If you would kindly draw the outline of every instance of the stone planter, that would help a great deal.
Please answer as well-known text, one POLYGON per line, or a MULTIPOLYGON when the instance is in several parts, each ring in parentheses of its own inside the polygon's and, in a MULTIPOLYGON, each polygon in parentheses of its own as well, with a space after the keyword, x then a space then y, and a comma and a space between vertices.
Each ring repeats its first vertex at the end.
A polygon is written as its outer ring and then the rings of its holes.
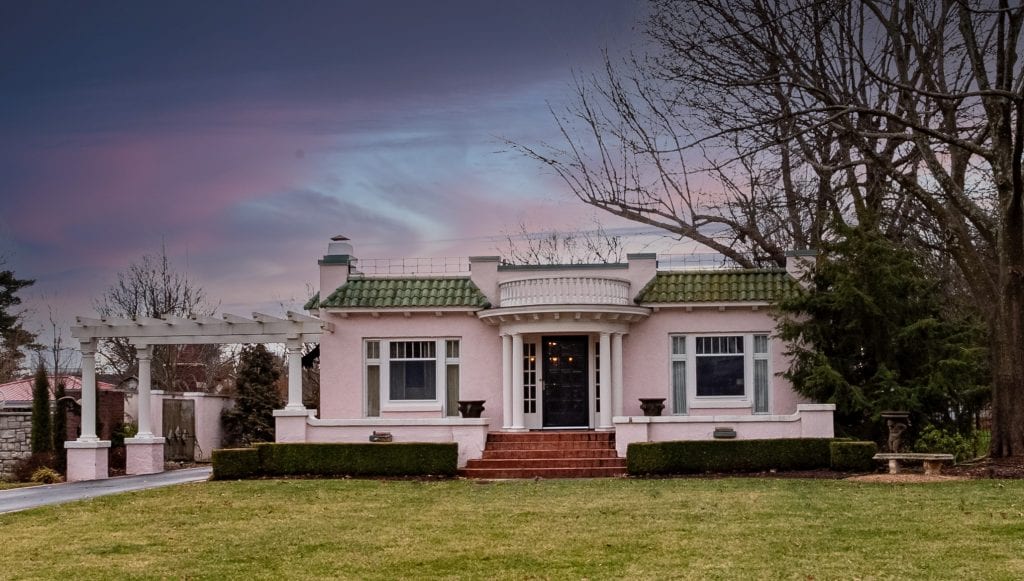
POLYGON ((641 409, 645 416, 660 416, 665 407, 665 398, 639 398, 641 405, 641 409))
POLYGON ((460 400, 458 403, 458 411, 463 418, 480 418, 484 408, 485 400, 460 400))

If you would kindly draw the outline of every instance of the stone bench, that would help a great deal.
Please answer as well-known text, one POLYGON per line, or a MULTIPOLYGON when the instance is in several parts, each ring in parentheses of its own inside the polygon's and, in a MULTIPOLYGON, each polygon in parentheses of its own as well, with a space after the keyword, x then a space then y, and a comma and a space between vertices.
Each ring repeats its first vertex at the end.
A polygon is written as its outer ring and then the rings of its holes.
POLYGON ((878 453, 873 456, 873 460, 888 461, 889 474, 898 474, 900 467, 900 461, 923 461, 924 471, 926 475, 940 474, 942 463, 953 462, 954 458, 953 454, 933 453, 878 453))

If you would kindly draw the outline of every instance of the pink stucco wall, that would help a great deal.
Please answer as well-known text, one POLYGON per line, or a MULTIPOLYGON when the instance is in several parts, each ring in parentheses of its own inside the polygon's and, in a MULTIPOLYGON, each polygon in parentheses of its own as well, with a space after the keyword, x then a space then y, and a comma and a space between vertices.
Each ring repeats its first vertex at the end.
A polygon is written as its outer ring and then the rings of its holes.
MULTIPOLYGON (((448 312, 439 317, 433 312, 411 314, 408 318, 397 312, 384 312, 378 319, 366 314, 357 314, 344 318, 332 313, 324 312, 320 316, 334 324, 334 332, 321 336, 321 419, 364 418, 365 407, 363 341, 367 338, 460 338, 460 400, 486 400, 484 417, 496 418, 499 426, 502 418, 501 341, 497 328, 479 321, 474 314, 462 312, 448 312)), ((394 411, 382 410, 381 417, 441 417, 440 408, 433 410, 394 411)))

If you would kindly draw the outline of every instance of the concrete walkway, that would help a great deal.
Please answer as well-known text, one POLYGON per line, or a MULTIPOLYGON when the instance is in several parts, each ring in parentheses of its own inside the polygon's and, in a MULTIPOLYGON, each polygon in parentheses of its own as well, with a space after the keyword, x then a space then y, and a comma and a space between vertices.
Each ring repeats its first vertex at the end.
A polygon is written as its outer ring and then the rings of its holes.
POLYGON ((210 466, 169 471, 150 475, 116 477, 100 480, 37 486, 0 491, 0 514, 25 510, 41 506, 63 503, 120 493, 192 482, 200 482, 208 479, 212 471, 210 466))

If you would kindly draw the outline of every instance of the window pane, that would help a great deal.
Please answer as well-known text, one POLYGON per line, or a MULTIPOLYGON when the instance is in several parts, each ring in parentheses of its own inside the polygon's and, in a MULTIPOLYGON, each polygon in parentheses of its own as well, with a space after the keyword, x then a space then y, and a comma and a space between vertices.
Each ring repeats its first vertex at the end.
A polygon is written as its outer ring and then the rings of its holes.
POLYGON ((700 357, 696 358, 697 386, 697 396, 744 396, 744 358, 740 356, 716 356, 714 357, 700 357))
POLYGON ((729 336, 727 337, 696 337, 696 352, 698 355, 705 354, 741 354, 744 352, 743 347, 743 336, 729 336))
POLYGON ((431 341, 392 341, 390 344, 390 355, 391 359, 431 359, 435 358, 436 348, 435 342, 431 341))
POLYGON ((686 353, 685 342, 685 336, 672 336, 672 355, 683 355, 686 353))
POLYGON ((380 348, 379 341, 368 341, 366 344, 366 358, 370 360, 375 360, 380 358, 380 348))
POLYGON ((458 416, 459 384, 459 365, 446 365, 446 390, 447 396, 446 400, 447 416, 458 416))
POLYGON ((446 340, 446 358, 451 359, 456 359, 460 357, 459 340, 446 340))
POLYGON ((754 361, 754 413, 768 413, 768 361, 764 359, 754 361))
POLYGON ((686 391, 686 361, 672 361, 673 412, 677 414, 683 414, 687 413, 686 391))
POLYGON ((390 400, 436 400, 436 366, 434 361, 392 361, 390 365, 390 400))
POLYGON ((367 416, 372 417, 380 416, 380 366, 376 365, 371 365, 366 367, 367 375, 367 416))
POLYGON ((768 335, 754 335, 754 353, 759 354, 768 354, 768 335))

